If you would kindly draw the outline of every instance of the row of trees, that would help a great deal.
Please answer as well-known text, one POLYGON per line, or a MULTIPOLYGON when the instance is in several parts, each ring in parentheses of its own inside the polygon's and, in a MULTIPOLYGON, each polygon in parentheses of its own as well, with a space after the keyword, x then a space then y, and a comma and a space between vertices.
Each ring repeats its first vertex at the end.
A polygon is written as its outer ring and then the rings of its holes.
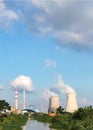
POLYGON ((57 116, 51 117, 47 114, 42 113, 36 114, 33 115, 35 119, 39 120, 40 121, 47 122, 51 123, 51 126, 50 127, 61 130, 93 130, 93 110, 92 106, 88 106, 83 108, 79 108, 78 110, 73 113, 68 113, 63 111, 65 110, 60 106, 57 110, 56 115, 57 116))

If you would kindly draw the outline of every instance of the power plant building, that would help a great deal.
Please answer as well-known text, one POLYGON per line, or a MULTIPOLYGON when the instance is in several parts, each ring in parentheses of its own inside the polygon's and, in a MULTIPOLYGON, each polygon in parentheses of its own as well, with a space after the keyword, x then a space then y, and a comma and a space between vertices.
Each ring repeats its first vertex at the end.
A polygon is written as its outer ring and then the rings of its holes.
POLYGON ((60 106, 60 101, 59 96, 51 96, 49 100, 49 106, 48 113, 56 113, 57 108, 60 106))

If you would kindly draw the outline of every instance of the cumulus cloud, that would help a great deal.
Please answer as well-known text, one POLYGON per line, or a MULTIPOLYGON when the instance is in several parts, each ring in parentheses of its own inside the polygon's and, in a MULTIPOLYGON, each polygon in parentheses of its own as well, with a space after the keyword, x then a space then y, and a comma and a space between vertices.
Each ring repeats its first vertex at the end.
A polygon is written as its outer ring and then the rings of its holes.
POLYGON ((51 67, 56 68, 56 61, 54 61, 48 58, 49 59, 45 59, 45 68, 47 68, 51 67))
POLYGON ((0 0, 0 27, 5 28, 9 27, 13 21, 17 21, 18 20, 18 16, 17 13, 10 9, 5 5, 4 0, 0 0))
POLYGON ((33 86, 32 79, 30 77, 22 75, 21 75, 15 79, 14 80, 10 82, 10 84, 14 89, 23 90, 29 91, 33 91, 33 86))
POLYGON ((35 26, 40 32, 40 27, 42 31, 43 30, 47 28, 50 28, 48 32, 50 31, 54 37, 62 46, 71 47, 77 49, 89 49, 92 47, 93 49, 93 37, 92 39, 93 33, 93 14, 92 16, 93 8, 93 1, 84 1, 72 0, 74 1, 62 0, 59 1, 55 0, 43 0, 45 1, 39 0, 31 0, 32 4, 34 4, 34 8, 35 8, 39 10, 39 13, 37 13, 37 18, 40 17, 40 20, 35 20, 35 23, 39 26, 35 26), (39 23, 42 22, 42 24, 39 23), (41 20, 42 19, 44 20, 41 20))
POLYGON ((5 23, 6 26, 12 22, 10 21, 16 20, 20 17, 22 23, 24 22, 27 26, 30 32, 47 35, 47 34, 50 35, 56 39, 61 46, 69 47, 80 50, 89 49, 93 49, 93 4, 93 0, 89 1, 75 0, 71 1, 65 0, 26 0, 28 1, 23 0, 22 2, 20 1, 11 1, 11 5, 7 0, 1 0, 0 5, 0 26, 1 24, 1 23, 5 23), (19 11, 20 13, 17 12, 19 11))
MULTIPOLYGON (((93 37, 92 39, 93 31, 93 14, 92 16, 93 8, 93 2, 88 1, 72 0, 74 1, 62 0, 59 1, 55 0, 35 0, 31 0, 29 1, 35 10, 35 11, 32 16, 32 12, 31 14, 32 18, 31 24, 29 24, 30 29, 34 30, 40 33, 49 34, 49 31, 53 37, 58 41, 61 46, 72 47, 76 49, 80 49, 89 48, 93 47, 93 41, 92 43, 93 37), (32 22, 33 21, 35 22, 32 22)), ((28 18, 27 21, 29 20, 28 18)), ((29 15, 28 17, 30 17, 29 15)))

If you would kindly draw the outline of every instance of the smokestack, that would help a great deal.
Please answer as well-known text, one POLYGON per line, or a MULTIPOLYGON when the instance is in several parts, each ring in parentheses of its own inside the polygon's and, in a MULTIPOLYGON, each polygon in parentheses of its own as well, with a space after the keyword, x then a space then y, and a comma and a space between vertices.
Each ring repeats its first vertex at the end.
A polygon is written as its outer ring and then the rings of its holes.
POLYGON ((60 106, 60 102, 59 99, 60 101, 59 96, 51 96, 51 98, 49 100, 49 108, 48 112, 51 113, 52 112, 56 113, 57 108, 60 106))
POLYGON ((18 92, 16 88, 15 95, 15 108, 18 109, 18 92))
POLYGON ((27 108, 26 107, 26 98, 25 89, 23 92, 23 109, 27 108))
POLYGON ((66 112, 68 112, 72 113, 77 110, 78 110, 78 107, 77 102, 76 93, 68 93, 67 95, 67 99, 66 112))

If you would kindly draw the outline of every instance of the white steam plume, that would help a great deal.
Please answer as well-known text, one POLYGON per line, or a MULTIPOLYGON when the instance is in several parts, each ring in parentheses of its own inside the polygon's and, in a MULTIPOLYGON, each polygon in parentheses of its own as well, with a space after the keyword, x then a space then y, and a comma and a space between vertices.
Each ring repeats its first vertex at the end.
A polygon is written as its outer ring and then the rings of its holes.
POLYGON ((64 92, 68 94, 69 93, 76 93, 74 89, 70 86, 64 83, 64 81, 62 81, 61 76, 62 75, 58 75, 57 84, 58 89, 62 92, 64 91, 64 92))
POLYGON ((33 87, 32 80, 31 78, 27 76, 22 75, 18 77, 9 83, 11 84, 10 85, 16 89, 28 91, 33 91, 33 87))
POLYGON ((52 96, 57 96, 57 94, 48 89, 44 89, 43 92, 43 98, 47 100, 50 100, 48 99, 52 96))

